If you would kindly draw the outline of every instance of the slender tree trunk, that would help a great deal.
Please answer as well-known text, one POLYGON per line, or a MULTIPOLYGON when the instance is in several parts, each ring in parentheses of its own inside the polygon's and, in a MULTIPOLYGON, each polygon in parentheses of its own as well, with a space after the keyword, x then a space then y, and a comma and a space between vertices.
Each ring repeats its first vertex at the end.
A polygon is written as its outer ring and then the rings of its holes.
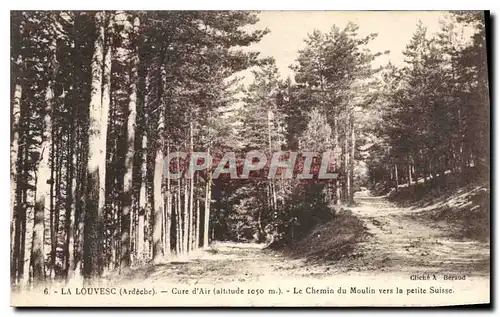
POLYGON ((163 203, 164 208, 163 209, 161 231, 161 240, 163 253, 165 254, 166 250, 166 197, 164 193, 166 185, 164 179, 162 179, 162 185, 161 196, 163 203))
POLYGON ((189 242, 188 244, 189 238, 189 223, 191 220, 189 217, 189 193, 188 195, 189 189, 188 190, 189 184, 187 180, 183 180, 183 187, 184 191, 183 192, 184 199, 183 220, 184 218, 183 225, 183 229, 182 227, 183 235, 182 239, 183 243, 183 252, 188 254, 189 250, 189 242))
POLYGON ((412 166, 411 161, 409 161, 408 166, 408 186, 411 186, 412 182, 412 166))
POLYGON ((353 190, 354 182, 354 174, 355 152, 356 142, 355 129, 354 118, 354 114, 352 114, 351 117, 351 149, 350 162, 349 167, 350 171, 349 176, 350 174, 350 185, 349 200, 349 204, 354 204, 354 188, 353 190))
MULTIPOLYGON (((131 243, 130 239, 131 219, 133 188, 132 182, 133 176, 133 163, 135 154, 135 150, 134 146, 135 142, 135 134, 137 111, 137 92, 138 70, 138 57, 137 46, 135 45, 133 49, 130 65, 130 77, 129 98, 127 128, 127 134, 126 138, 127 142, 127 149, 125 159, 125 173, 123 177, 123 198, 121 230, 121 259, 120 263, 121 268, 130 267, 131 253, 130 247, 131 243)), ((139 19, 135 17, 134 24, 134 32, 133 37, 137 36, 139 25, 139 19)))
POLYGON ((102 246, 105 242, 107 240, 104 228, 105 223, 104 221, 106 209, 106 170, 108 151, 107 152, 108 144, 108 120, 110 112, 111 96, 111 77, 112 59, 113 31, 115 14, 111 13, 104 13, 103 25, 106 25, 103 42, 103 49, 104 51, 102 69, 102 94, 101 98, 102 102, 101 117, 101 134, 99 168, 99 189, 100 187, 98 209, 102 214, 102 224, 99 229, 102 235, 101 245, 99 246, 102 259, 102 263, 100 263, 100 271, 104 267, 108 257, 103 253, 105 252, 102 246))
POLYGON ((103 49, 104 33, 104 12, 97 12, 95 15, 95 22, 97 30, 97 35, 94 44, 94 49, 91 67, 92 75, 91 95, 89 113, 89 130, 88 151, 87 174, 85 200, 85 210, 84 243, 83 254, 84 274, 88 278, 100 275, 102 266, 102 230, 103 208, 104 204, 100 178, 104 174, 101 170, 105 155, 105 138, 102 134, 103 125, 107 124, 107 120, 103 121, 102 92, 103 49))
MULTIPOLYGON (((141 132, 138 137, 141 138, 141 156, 140 179, 139 201, 138 222, 137 253, 140 260, 145 259, 145 220, 147 211, 148 197, 147 199, 148 167, 148 117, 147 104, 148 100, 147 96, 148 80, 148 71, 145 60, 139 57, 138 72, 138 105, 141 112, 141 132)), ((143 50, 143 46, 139 44, 138 51, 139 56, 144 56, 140 54, 143 50)))
POLYGON ((23 95, 24 76, 23 71, 25 67, 24 63, 22 47, 24 26, 24 20, 21 11, 11 12, 11 51, 12 55, 15 59, 15 63, 11 65, 11 94, 12 98, 11 107, 10 171, 11 196, 10 199, 10 246, 11 284, 17 283, 18 260, 20 248, 20 243, 19 239, 23 233, 17 231, 20 229, 21 219, 18 211, 20 206, 19 199, 21 196, 18 192, 19 173, 18 166, 22 154, 20 150, 21 128, 21 103, 23 95), (18 29, 16 22, 20 23, 18 29))
POLYGON ((258 211, 257 223, 258 235, 258 241, 259 243, 264 241, 264 230, 262 224, 262 208, 259 208, 258 211))
MULTIPOLYGON (((192 250, 193 248, 193 243, 192 243, 194 235, 193 232, 193 223, 194 219, 193 214, 194 203, 193 205, 194 191, 194 175, 191 175, 190 179, 189 180, 189 229, 188 227, 189 232, 188 237, 189 237, 188 242, 188 250, 192 250)), ((190 145, 190 154, 192 155, 194 150, 193 137, 193 127, 192 118, 190 121, 189 131, 190 145)))
POLYGON ((349 142, 348 143, 349 136, 349 130, 348 130, 350 118, 350 114, 348 112, 347 121, 346 119, 345 148, 345 162, 346 180, 346 184, 345 199, 346 203, 350 204, 351 190, 351 170, 350 166, 351 162, 350 163, 351 157, 350 159, 349 142))
MULTIPOLYGON (((165 218, 165 254, 169 255, 171 252, 171 228, 172 206, 171 181, 169 176, 167 172, 166 185, 166 195, 165 218)), ((170 154, 170 144, 168 140, 167 145, 167 158, 170 154)))
MULTIPOLYGON (((340 150, 339 156, 337 157, 336 158, 336 167, 340 167, 341 154, 340 146, 338 138, 339 134, 338 129, 338 120, 336 116, 334 119, 334 135, 335 149, 336 149, 340 150)), ((341 188, 340 181, 338 179, 334 180, 335 186, 335 203, 338 207, 339 206, 341 202, 341 188)))
POLYGON ((27 141, 31 138, 30 134, 30 123, 28 120, 26 128, 27 133, 25 138, 23 138, 24 148, 24 154, 22 167, 23 175, 23 183, 26 185, 22 192, 21 203, 22 207, 21 208, 21 227, 19 231, 22 234, 20 239, 21 243, 21 248, 18 261, 19 265, 19 278, 22 285, 27 285, 31 279, 31 254, 33 235, 34 211, 33 213, 34 197, 33 189, 35 186, 33 183, 35 176, 28 163, 30 156, 30 150, 27 141))
MULTIPOLYGON (((76 170, 75 178, 78 180, 75 189, 76 195, 75 199, 76 203, 76 215, 75 220, 77 223, 77 230, 75 233, 75 258, 74 275, 76 280, 80 280, 83 275, 83 253, 85 236, 84 232, 86 215, 85 206, 85 201, 86 185, 86 169, 80 168, 79 166, 85 164, 87 159, 85 155, 77 153, 77 160, 78 164, 75 166, 76 170)), ((82 142, 76 141, 78 145, 77 149, 83 149, 82 142)), ((81 137, 83 133, 77 129, 77 135, 81 137)))
POLYGON ((162 173, 164 157, 162 147, 159 147, 156 152, 155 163, 153 186, 154 186, 154 206, 153 229, 153 259, 157 264, 163 254, 162 236, 161 238, 162 230, 162 224, 163 208, 162 187, 162 173))
MULTIPOLYGON (((15 236, 19 234, 16 229, 20 220, 18 217, 16 210, 17 184, 18 180, 18 173, 17 169, 19 150, 20 125, 21 111, 22 86, 19 81, 15 86, 15 88, 12 106, 12 125, 11 129, 12 133, 11 137, 10 158, 10 179, 11 189, 10 206, 11 224, 10 228, 11 272, 11 283, 14 283, 16 280, 18 248, 15 244, 16 241, 15 236)), ((20 65, 22 62, 21 56, 20 56, 17 63, 20 65)))
POLYGON ((395 190, 398 191, 399 182, 398 175, 398 168, 397 164, 394 164, 394 172, 395 186, 395 190))
POLYGON ((195 238, 195 242, 194 246, 196 250, 197 249, 199 248, 200 240, 200 225, 201 221, 200 216, 200 204, 199 199, 196 199, 196 219, 195 238))
POLYGON ((52 136, 53 140, 50 155, 51 176, 50 189, 50 194, 49 209, 45 209, 46 217, 45 215, 45 220, 50 219, 49 225, 50 229, 50 266, 49 277, 54 280, 55 276, 55 270, 57 253, 56 252, 58 241, 58 237, 57 237, 59 226, 59 211, 61 199, 60 189, 61 185, 62 165, 61 166, 63 151, 61 145, 62 141, 58 132, 56 133, 57 130, 52 129, 52 136), (62 153, 59 155, 55 155, 55 153, 62 153))
POLYGON ((147 121, 144 117, 144 129, 142 137, 142 151, 141 174, 141 181, 139 197, 139 204, 138 227, 138 239, 137 252, 140 259, 144 259, 144 238, 145 240, 144 231, 145 217, 147 205, 146 189, 147 177, 147 132, 146 134, 147 121))
MULTIPOLYGON (((20 257, 20 253, 24 244, 24 231, 21 231, 22 226, 26 221, 26 211, 23 205, 23 190, 16 190, 15 202, 16 206, 15 217, 14 238, 12 259, 11 266, 11 273, 12 283, 19 283, 19 278, 20 272, 23 268, 22 261, 20 257)), ((24 178, 22 170, 18 168, 20 164, 24 164, 22 158, 24 157, 23 152, 23 147, 19 147, 18 162, 16 167, 19 172, 16 176, 15 181, 18 182, 24 178)))
MULTIPOLYGON (((272 156, 273 145, 272 140, 272 128, 273 124, 272 119, 272 112, 270 108, 268 108, 267 111, 267 117, 268 123, 267 121, 268 133, 268 140, 269 154, 271 158, 272 156)), ((271 203, 271 208, 269 209, 273 210, 276 209, 277 201, 277 199, 275 187, 275 183, 274 179, 269 180, 270 195, 271 203)))
MULTIPOLYGON (((268 106, 267 113, 267 125, 268 145, 268 149, 270 157, 272 157, 272 150, 273 148, 271 132, 272 132, 272 121, 271 117, 272 113, 270 108, 268 106)), ((276 197, 274 187, 274 179, 270 179, 268 183, 269 205, 269 210, 275 210, 276 206, 276 197)), ((258 220, 259 242, 264 238, 264 232, 262 224, 262 211, 263 210, 259 209, 258 220)))
POLYGON ((68 144, 69 148, 69 152, 67 164, 67 184, 66 182, 67 189, 66 212, 66 248, 65 246, 66 254, 66 278, 70 280, 75 269, 74 266, 74 238, 75 230, 74 232, 76 211, 76 203, 75 199, 76 193, 76 179, 74 171, 77 163, 77 159, 75 151, 75 117, 73 112, 71 120, 71 124, 69 132, 69 140, 68 144))
MULTIPOLYGON (((25 195, 26 191, 19 187, 16 193, 16 214, 15 212, 16 219, 15 223, 14 248, 14 275, 16 284, 22 280, 24 269, 24 244, 26 228, 26 212, 25 195)), ((16 182, 25 181, 27 172, 25 168, 24 158, 25 158, 26 146, 20 146, 19 149, 17 166, 16 167, 19 172, 16 178, 16 182)), ((25 137, 20 137, 20 142, 25 141, 25 137)))
MULTIPOLYGON (((177 182, 176 203, 176 232, 177 250, 177 254, 182 254, 183 250, 182 249, 182 226, 181 205, 181 179, 179 178, 177 182)), ((177 167, 179 168, 180 167, 179 160, 178 163, 177 167)))
MULTIPOLYGON (((33 247, 34 233, 35 214, 34 212, 35 194, 32 188, 36 187, 30 180, 35 178, 34 172, 27 168, 27 176, 26 180, 28 183, 28 188, 25 192, 24 204, 26 207, 26 219, 25 223, 23 227, 23 231, 25 232, 23 240, 24 240, 24 246, 22 254, 23 258, 22 262, 24 267, 23 272, 24 274, 22 276, 23 280, 22 284, 26 285, 28 283, 33 280, 33 264, 31 260, 33 252, 32 251, 33 247)), ((28 152, 26 156, 29 156, 28 152)))
POLYGON ((421 162, 421 169, 423 177, 424 183, 428 182, 427 181, 428 176, 427 173, 427 162, 422 153, 421 156, 423 160, 421 162))
POLYGON ((72 107, 74 114, 73 118, 75 134, 74 145, 75 149, 74 152, 76 163, 74 166, 75 190, 74 202, 75 206, 74 252, 74 264, 69 275, 73 275, 72 280, 80 281, 83 273, 83 266, 82 268, 83 256, 84 232, 86 213, 85 207, 86 181, 86 172, 88 157, 88 132, 87 127, 89 123, 88 108, 82 106, 88 102, 90 84, 87 78, 88 74, 84 68, 86 60, 84 52, 90 46, 85 40, 89 35, 83 26, 88 24, 88 18, 82 15, 76 15, 73 29, 74 47, 71 52, 73 86, 71 102, 80 106, 72 107))
MULTIPOLYGON (((204 227, 203 246, 204 248, 208 247, 209 243, 210 217, 211 192, 212 175, 210 170, 208 170, 207 173, 207 178, 205 190, 205 198, 204 219, 204 227)), ((207 150, 208 155, 210 155, 210 144, 207 150)))
POLYGON ((418 181, 417 175, 415 171, 415 166, 416 165, 412 164, 411 163, 410 170, 414 178, 415 183, 417 183, 417 179, 418 181))
MULTIPOLYGON (((102 124, 101 131, 101 152, 102 150, 100 161, 100 187, 103 192, 106 186, 106 166, 108 126, 108 120, 110 111, 111 97, 111 78, 112 56, 112 42, 114 34, 113 28, 114 26, 114 14, 107 13, 105 17, 107 24, 106 32, 104 34, 105 38, 103 40, 103 47, 105 50, 103 58, 104 58, 102 66, 102 97, 101 120, 102 124)), ((99 208, 104 208, 105 200, 105 195, 100 195, 99 208)))
POLYGON ((165 106, 163 102, 164 78, 163 54, 159 59, 160 61, 158 69, 157 96, 158 115, 157 136, 159 139, 156 149, 153 182, 153 193, 154 209, 152 235, 153 251, 153 261, 157 264, 164 253, 162 239, 162 233, 163 215, 164 201, 162 196, 162 192, 164 157, 165 131, 165 106))
MULTIPOLYGON (((54 94, 55 76, 57 72, 56 65, 57 63, 55 54, 56 48, 55 37, 50 44, 52 74, 47 87, 45 99, 46 106, 45 106, 43 127, 42 142, 39 151, 39 157, 38 170, 36 174, 36 186, 34 216, 33 238, 31 254, 31 261, 33 269, 33 280, 35 284, 43 281, 45 277, 44 252, 45 216, 46 210, 51 216, 53 211, 51 204, 51 190, 53 182, 50 163, 52 143, 52 119, 54 104, 54 94)), ((52 231, 52 243, 54 244, 56 239, 55 231, 52 231)), ((55 257, 55 251, 51 256, 55 257)), ((55 264, 55 258, 51 263, 55 264)), ((55 250, 55 245, 51 246, 55 250)))
POLYGON ((163 146, 164 117, 163 112, 160 112, 159 117, 158 131, 160 135, 160 141, 156 151, 153 184, 154 207, 153 226, 153 259, 155 263, 158 263, 163 254, 162 233, 163 213, 164 203, 162 195, 162 175, 164 161, 163 146))

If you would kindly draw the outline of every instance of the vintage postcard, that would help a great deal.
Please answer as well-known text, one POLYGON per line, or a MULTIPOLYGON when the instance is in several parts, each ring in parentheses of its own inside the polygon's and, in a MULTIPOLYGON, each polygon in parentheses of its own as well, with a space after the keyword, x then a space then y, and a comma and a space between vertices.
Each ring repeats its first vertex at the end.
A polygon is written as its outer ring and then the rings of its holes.
POLYGON ((490 97, 488 78, 488 12, 466 11, 113 11, 11 11, 11 141, 10 145, 11 219, 10 228, 11 306, 35 306, 202 306, 309 306, 320 307, 397 306, 446 306, 490 303, 490 97))

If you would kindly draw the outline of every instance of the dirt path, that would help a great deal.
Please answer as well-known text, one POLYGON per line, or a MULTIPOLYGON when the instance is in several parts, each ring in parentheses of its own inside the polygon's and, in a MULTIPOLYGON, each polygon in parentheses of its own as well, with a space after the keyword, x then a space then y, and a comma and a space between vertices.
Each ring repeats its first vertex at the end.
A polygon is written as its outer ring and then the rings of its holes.
POLYGON ((322 278, 343 275, 384 273, 408 276, 412 274, 431 274, 435 273, 456 274, 485 278, 489 277, 489 244, 472 241, 459 241, 452 238, 446 232, 430 223, 422 223, 410 216, 419 210, 398 207, 382 197, 373 197, 366 191, 356 193, 357 206, 352 208, 352 212, 363 221, 369 234, 369 238, 358 245, 355 251, 356 256, 347 258, 338 263, 318 264, 313 265, 303 259, 295 259, 285 258, 282 254, 265 249, 263 245, 248 243, 215 243, 210 250, 201 250, 185 258, 170 259, 166 262, 147 268, 134 270, 131 274, 120 277, 125 280, 143 280, 147 283, 163 282, 197 284, 228 282, 254 282, 274 280, 287 277, 322 278))
POLYGON ((489 275, 489 243, 480 242, 471 240, 458 240, 450 236, 446 223, 433 223, 422 220, 415 215, 420 209, 406 208, 401 208, 390 202, 384 197, 374 197, 366 191, 356 193, 357 207, 352 208, 353 213, 364 222, 368 230, 373 236, 359 246, 364 255, 364 261, 383 270, 389 270, 410 272, 451 273, 473 275, 489 275))

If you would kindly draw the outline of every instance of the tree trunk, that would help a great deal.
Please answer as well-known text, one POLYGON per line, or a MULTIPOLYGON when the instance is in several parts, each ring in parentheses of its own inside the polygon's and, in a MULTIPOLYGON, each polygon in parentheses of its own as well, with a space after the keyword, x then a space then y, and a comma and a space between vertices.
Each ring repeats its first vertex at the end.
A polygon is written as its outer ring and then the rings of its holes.
MULTIPOLYGON (((53 210, 51 204, 51 190, 54 180, 51 176, 52 174, 50 163, 52 143, 52 116, 54 105, 54 91, 55 79, 57 71, 56 66, 57 62, 55 54, 56 48, 55 37, 50 44, 51 56, 51 65, 53 73, 50 74, 51 78, 48 83, 46 91, 42 141, 39 151, 39 159, 38 168, 36 176, 36 186, 34 216, 33 238, 31 254, 31 260, 33 271, 33 279, 34 283, 38 283, 44 280, 45 276, 44 255, 45 213, 47 212, 52 217, 53 210)), ((52 234, 51 238, 53 251, 52 256, 52 263, 55 264, 55 251, 56 235, 52 227, 52 234)))
POLYGON ((159 139, 156 150, 153 181, 153 192, 154 210, 152 235, 153 251, 153 262, 158 263, 164 252, 162 241, 162 233, 163 215, 164 201, 162 196, 162 192, 164 157, 165 131, 165 106, 163 102, 164 78, 165 77, 164 72, 163 60, 164 56, 160 56, 160 60, 158 69, 157 96, 158 117, 157 136, 159 139))
MULTIPOLYGON (((153 184, 154 188, 154 205, 153 228, 153 262, 158 263, 160 259, 164 252, 162 242, 162 231, 163 213, 164 203, 162 195, 162 174, 164 159, 163 151, 163 147, 159 145, 159 147, 156 151, 155 164, 153 184)), ((162 127, 163 125, 163 117, 160 113, 160 122, 159 126, 162 127)))
MULTIPOLYGON (((166 187, 166 195, 165 218, 165 246, 164 251, 165 249, 165 254, 169 255, 171 252, 171 222, 172 208, 171 203, 172 205, 171 185, 171 181, 168 173, 167 172, 166 187)), ((170 154, 170 145, 168 141, 167 144, 167 158, 170 154)))
MULTIPOLYGON (((341 185, 339 180, 338 178, 334 180, 335 188, 335 198, 334 203, 338 206, 340 205, 341 201, 341 185)), ((336 116, 334 119, 334 139, 335 149, 341 149, 338 138, 338 120, 336 116)), ((336 156, 336 163, 335 161, 337 171, 340 166, 341 154, 341 150, 337 158, 336 156)))
MULTIPOLYGON (((210 215, 211 193, 211 187, 212 179, 211 177, 212 175, 210 170, 207 170, 207 178, 205 192, 205 201, 204 222, 204 229, 203 246, 204 248, 208 247, 209 243, 209 233, 210 215)), ((210 155, 210 145, 207 150, 208 155, 210 155)))
MULTIPOLYGON (((194 191, 194 175, 191 175, 190 179, 189 180, 189 229, 188 227, 189 232, 188 237, 189 237, 188 242, 188 250, 192 250, 193 248, 193 243, 192 243, 194 235, 193 232, 193 222, 194 220, 193 215, 194 203, 193 205, 194 191)), ((193 127, 192 118, 190 121, 189 131, 190 145, 190 154, 192 155, 194 150, 193 137, 193 127)))
MULTIPOLYGON (((176 238, 177 254, 181 254, 183 252, 182 247, 182 227, 181 206, 181 179, 179 178, 177 182, 176 203, 176 238)), ((179 169, 180 164, 176 165, 179 169)))
POLYGON ((350 203, 351 191, 351 175, 350 160, 349 141, 348 143, 349 135, 348 130, 350 118, 349 112, 346 120, 345 147, 345 163, 346 179, 345 181, 346 183, 345 200, 348 205, 350 203))
MULTIPOLYGON (((16 266, 19 246, 15 246, 16 234, 19 235, 20 233, 16 231, 19 221, 16 209, 17 186, 18 178, 18 173, 17 169, 19 150, 20 123, 21 113, 22 84, 19 81, 15 86, 15 88, 12 106, 12 125, 11 129, 12 133, 11 137, 10 158, 10 179, 11 189, 10 206, 11 224, 10 228, 11 272, 11 283, 14 283, 16 279, 16 273, 17 271, 16 266)), ((23 62, 19 56, 18 63, 19 65, 23 62)))
POLYGON ((20 209, 21 226, 19 231, 21 235, 20 240, 21 248, 19 253, 18 268, 18 277, 22 285, 26 285, 30 282, 31 254, 33 235, 34 211, 33 213, 34 197, 33 189, 35 186, 33 183, 35 176, 29 166, 28 163, 30 155, 29 147, 26 145, 27 141, 30 137, 30 131, 29 122, 27 122, 27 135, 23 140, 25 145, 24 148, 22 169, 23 173, 22 182, 27 185, 23 188, 21 198, 21 211, 20 209))
POLYGON ((182 229, 183 235, 182 239, 183 243, 183 253, 185 254, 189 252, 189 242, 188 244, 189 234, 188 230, 189 228, 189 223, 191 220, 189 217, 189 199, 188 188, 189 184, 186 179, 183 183, 184 193, 183 191, 184 198, 183 221, 183 225, 182 229))
POLYGON ((17 283, 18 260, 20 248, 20 243, 19 239, 22 233, 19 230, 21 222, 20 216, 18 211, 20 206, 19 201, 20 196, 18 192, 19 173, 18 166, 22 154, 20 150, 21 120, 21 103, 23 95, 24 73, 23 75, 24 63, 22 47, 24 24, 23 13, 20 11, 11 12, 11 53, 16 62, 11 67, 11 95, 12 97, 11 106, 10 165, 10 182, 11 186, 10 209, 10 246, 11 284, 17 283), (16 26, 19 21, 19 29, 16 26))
POLYGON ((69 134, 69 140, 68 144, 69 148, 69 152, 67 164, 67 179, 66 183, 67 189, 66 212, 66 268, 65 268, 67 280, 71 279, 73 273, 75 269, 74 264, 75 264, 74 257, 74 238, 75 230, 74 232, 76 211, 76 202, 75 198, 76 194, 76 179, 74 171, 77 164, 75 149, 75 112, 72 113, 71 124, 69 134))
MULTIPOLYGON (((19 278, 22 274, 23 266, 23 259, 21 256, 24 244, 24 237, 25 231, 23 228, 26 222, 26 209, 24 205, 24 194, 25 190, 18 188, 15 194, 15 204, 16 208, 15 215, 14 240, 13 245, 12 265, 11 272, 14 284, 15 283, 19 282, 19 278)), ((24 163, 24 147, 20 145, 18 155, 18 161, 16 165, 16 170, 19 171, 15 180, 17 182, 24 180, 25 171, 23 171, 24 163)), ((21 142, 24 138, 20 138, 21 142)))
MULTIPOLYGON (((272 157, 273 146, 272 139, 272 125, 273 127, 272 118, 272 112, 270 108, 268 106, 267 112, 267 116, 268 140, 269 156, 272 157)), ((270 205, 270 209, 272 210, 276 209, 277 201, 276 193, 275 188, 275 183, 274 179, 270 179, 269 182, 270 200, 271 204, 270 205)))
POLYGON ((91 95, 89 113, 89 129, 87 175, 85 198, 85 215, 84 238, 83 257, 84 273, 85 277, 90 278, 101 274, 102 262, 102 224, 104 201, 103 199, 104 193, 101 189, 102 162, 104 161, 106 148, 105 139, 102 134, 103 125, 107 125, 107 120, 103 122, 102 91, 103 49, 104 33, 104 12, 97 12, 95 15, 95 22, 97 31, 97 35, 94 44, 94 49, 91 66, 92 76, 91 95))
MULTIPOLYGON (((54 188, 57 189, 59 185, 60 166, 59 163, 62 155, 53 155, 60 151, 60 147, 58 135, 52 129, 52 138, 54 141, 51 145, 49 162, 50 168, 50 180, 49 201, 50 208, 45 210, 46 215, 44 218, 46 222, 48 219, 48 225, 50 233, 50 240, 45 249, 50 249, 49 278, 53 279, 54 277, 56 261, 57 235, 57 231, 56 226, 57 222, 55 214, 58 207, 54 208, 54 200, 59 203, 59 193, 57 190, 54 194, 54 188)), ((46 238, 43 242, 47 242, 46 238)))
MULTIPOLYGON (((120 267, 122 268, 129 267, 131 259, 130 240, 131 218, 133 187, 132 183, 133 173, 133 163, 135 154, 135 150, 134 146, 135 142, 135 134, 137 110, 137 95, 138 65, 139 61, 138 58, 137 45, 134 45, 130 65, 130 79, 129 100, 127 126, 127 134, 126 138, 127 142, 127 149, 125 159, 125 173, 123 177, 123 198, 121 230, 121 256, 120 267)), ((139 24, 139 19, 136 17, 134 21, 134 32, 133 36, 135 37, 138 32, 139 24)))
MULTIPOLYGON (((24 255, 22 254, 24 247, 26 216, 26 210, 24 201, 25 193, 26 191, 19 187, 16 193, 16 204, 14 236, 13 267, 11 274, 13 274, 14 282, 17 283, 20 281, 23 274, 24 255)), ((19 172, 16 177, 16 181, 24 181, 26 173, 24 167, 25 147, 23 146, 19 146, 18 161, 16 168, 19 172)), ((24 141, 24 138, 20 137, 20 141, 24 141)))
POLYGON ((141 182, 139 196, 139 204, 138 227, 138 232, 137 251, 139 259, 144 259, 144 228, 147 200, 146 194, 147 172, 147 145, 146 120, 144 117, 144 129, 142 137, 142 151, 141 174, 141 182))
POLYGON ((351 149, 350 162, 349 167, 350 171, 349 176, 350 174, 350 185, 349 200, 349 204, 354 204, 354 191, 353 187, 354 185, 354 172, 355 152, 356 140, 355 133, 354 114, 352 114, 351 117, 351 149))
MULTIPOLYGON (((100 187, 98 210, 102 211, 103 222, 102 227, 104 224, 106 205, 106 172, 107 156, 108 120, 110 112, 111 96, 112 47, 113 43, 114 29, 113 31, 115 17, 113 13, 104 13, 103 22, 106 26, 103 42, 104 56, 102 67, 102 94, 101 98, 102 102, 101 119, 101 143, 99 167, 99 189, 100 187)), ((107 241, 105 232, 103 226, 102 230, 102 245, 104 245, 107 241)), ((105 258, 107 259, 102 249, 103 254, 101 256, 103 257, 101 267, 105 266, 105 258)), ((110 241, 111 244, 112 237, 110 241)))
MULTIPOLYGON (((148 70, 146 65, 146 61, 139 57, 138 72, 138 95, 137 97, 138 107, 141 111, 141 121, 139 138, 141 138, 141 156, 140 175, 139 206, 138 217, 137 254, 139 259, 141 260, 145 258, 145 220, 147 211, 148 197, 147 199, 148 167, 148 117, 147 104, 148 100, 147 96, 148 80, 148 70)), ((143 46, 138 43, 138 53, 140 57, 143 49, 143 46)))
POLYGON ((397 164, 394 164, 394 172, 395 186, 395 190, 398 191, 399 182, 398 175, 398 168, 397 164))
MULTIPOLYGON (((26 206, 26 219, 24 225, 22 229, 25 233, 23 238, 24 244, 23 250, 21 254, 22 258, 23 267, 23 271, 21 272, 22 284, 26 285, 29 282, 33 279, 32 262, 32 253, 34 233, 34 229, 35 215, 33 205, 34 207, 35 194, 31 188, 34 188, 34 184, 30 182, 35 176, 33 172, 26 167, 27 171, 26 176, 26 180, 29 188, 25 191, 24 206, 26 206)), ((28 151, 27 152, 26 156, 29 156, 28 151)))
POLYGON ((412 165, 410 161, 408 164, 408 186, 411 186, 412 182, 412 165))
MULTIPOLYGON (((86 175, 85 177, 86 169, 87 153, 80 153, 76 152, 78 164, 75 166, 76 170, 75 177, 77 180, 75 191, 76 194, 75 199, 76 204, 75 209, 75 221, 77 224, 77 230, 75 233, 75 260, 74 273, 75 279, 80 280, 83 274, 83 252, 85 235, 84 233, 86 213, 85 208, 86 180, 86 175), (85 165, 85 169, 80 167, 80 165, 85 165)), ((77 145, 77 149, 83 149, 83 141, 76 141, 77 145)), ((77 130, 77 136, 82 137, 82 131, 77 130)))
POLYGON ((200 217, 200 204, 199 199, 196 199, 196 220, 195 237, 194 248, 197 249, 199 248, 200 238, 200 222, 201 224, 200 217))

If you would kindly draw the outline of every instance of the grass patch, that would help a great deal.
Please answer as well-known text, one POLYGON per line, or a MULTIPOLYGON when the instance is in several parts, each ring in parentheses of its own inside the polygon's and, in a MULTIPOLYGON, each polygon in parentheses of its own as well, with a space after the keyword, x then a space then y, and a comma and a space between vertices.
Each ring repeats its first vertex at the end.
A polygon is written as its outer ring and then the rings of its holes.
POLYGON ((363 241, 369 234, 362 221, 353 215, 351 211, 344 210, 337 213, 332 221, 316 226, 311 232, 301 239, 284 245, 274 246, 271 248, 280 250, 286 255, 295 258, 305 258, 314 262, 327 262, 336 261, 354 256, 357 243, 363 241))

